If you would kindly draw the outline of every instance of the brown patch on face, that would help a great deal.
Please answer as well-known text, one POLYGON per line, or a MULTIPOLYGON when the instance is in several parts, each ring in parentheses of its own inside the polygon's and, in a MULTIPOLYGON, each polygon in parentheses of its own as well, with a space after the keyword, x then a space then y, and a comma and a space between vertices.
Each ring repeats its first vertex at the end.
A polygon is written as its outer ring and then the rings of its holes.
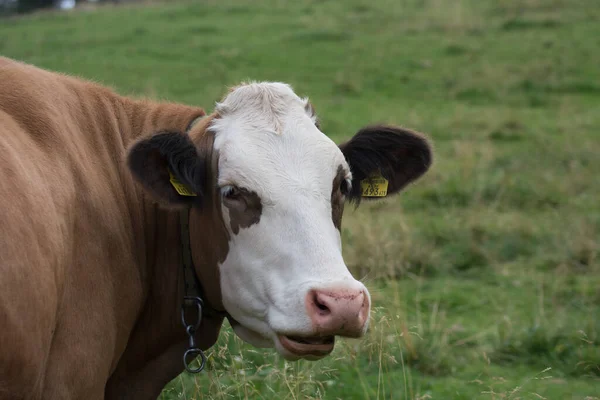
POLYGON ((335 227, 341 232, 341 225, 342 217, 344 209, 344 195, 341 190, 342 183, 345 179, 345 172, 343 166, 339 165, 336 176, 333 181, 332 191, 331 196, 332 218, 335 227))
POLYGON ((216 182, 218 175, 218 154, 214 149, 214 133, 208 129, 210 122, 219 115, 214 114, 198 122, 189 133, 196 145, 199 153, 206 161, 207 175, 205 202, 201 208, 193 207, 190 214, 190 240, 194 264, 208 303, 217 310, 224 310, 220 282, 219 264, 225 260, 229 249, 229 236, 220 211, 220 195, 216 182))
POLYGON ((238 234, 241 227, 242 228, 246 228, 259 222, 262 212, 262 205, 260 197, 255 192, 244 189, 240 189, 238 194, 235 199, 231 200, 226 199, 222 202, 229 209, 230 222, 231 228, 234 234, 238 234))

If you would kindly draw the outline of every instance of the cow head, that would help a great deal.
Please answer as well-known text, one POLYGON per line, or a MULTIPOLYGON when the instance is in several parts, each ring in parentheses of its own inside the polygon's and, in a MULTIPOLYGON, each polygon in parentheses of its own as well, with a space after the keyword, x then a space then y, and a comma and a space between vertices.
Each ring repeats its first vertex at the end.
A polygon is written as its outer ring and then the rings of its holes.
POLYGON ((279 83, 257 83, 236 87, 218 104, 213 114, 196 124, 189 134, 163 131, 134 144, 129 154, 129 165, 135 177, 158 199, 172 206, 192 206, 190 223, 192 252, 196 267, 210 302, 216 307, 223 307, 232 317, 232 325, 237 335, 255 346, 274 347, 287 359, 323 357, 332 351, 335 336, 360 337, 365 333, 369 321, 370 295, 364 285, 352 277, 342 258, 340 229, 344 202, 361 200, 361 184, 378 175, 387 180, 387 195, 393 195, 425 172, 431 163, 430 147, 422 136, 404 129, 388 126, 372 126, 361 129, 352 139, 338 146, 320 131, 311 104, 296 95, 289 86, 279 83), (180 195, 170 182, 168 170, 194 193, 195 197, 180 195))

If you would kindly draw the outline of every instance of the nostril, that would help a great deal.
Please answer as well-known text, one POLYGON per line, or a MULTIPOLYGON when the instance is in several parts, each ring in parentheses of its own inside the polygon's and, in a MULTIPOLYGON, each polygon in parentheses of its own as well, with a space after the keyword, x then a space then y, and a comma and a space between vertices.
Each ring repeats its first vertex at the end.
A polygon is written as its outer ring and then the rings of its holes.
POLYGON ((331 311, 323 301, 319 299, 319 295, 317 292, 313 292, 313 302, 316 306, 320 312, 321 315, 327 315, 331 313, 331 311))

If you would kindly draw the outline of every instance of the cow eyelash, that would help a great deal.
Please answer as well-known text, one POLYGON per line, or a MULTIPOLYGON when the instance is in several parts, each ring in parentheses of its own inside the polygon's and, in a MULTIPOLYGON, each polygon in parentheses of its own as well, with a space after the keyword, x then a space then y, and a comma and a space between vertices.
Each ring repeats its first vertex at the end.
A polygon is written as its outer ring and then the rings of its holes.
POLYGON ((241 192, 238 188, 232 185, 228 185, 221 187, 221 191, 222 197, 231 200, 235 200, 239 198, 241 192))
POLYGON ((352 183, 350 179, 346 179, 342 181, 340 185, 340 190, 342 194, 346 196, 349 195, 352 190, 352 183))

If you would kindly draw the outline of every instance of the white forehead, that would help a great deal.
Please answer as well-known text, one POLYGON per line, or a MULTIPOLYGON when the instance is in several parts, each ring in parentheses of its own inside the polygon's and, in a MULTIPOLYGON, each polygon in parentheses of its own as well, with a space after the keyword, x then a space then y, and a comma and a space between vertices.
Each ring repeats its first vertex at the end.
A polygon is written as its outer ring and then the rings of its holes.
POLYGON ((252 83, 235 88, 222 102, 217 104, 216 111, 219 117, 214 119, 211 128, 216 133, 214 145, 219 154, 219 185, 233 184, 275 195, 282 187, 287 191, 296 189, 311 192, 320 197, 331 192, 331 185, 340 165, 348 172, 348 166, 339 148, 315 126, 315 117, 308 106, 308 99, 302 99, 295 94, 290 86, 282 83, 252 83))

